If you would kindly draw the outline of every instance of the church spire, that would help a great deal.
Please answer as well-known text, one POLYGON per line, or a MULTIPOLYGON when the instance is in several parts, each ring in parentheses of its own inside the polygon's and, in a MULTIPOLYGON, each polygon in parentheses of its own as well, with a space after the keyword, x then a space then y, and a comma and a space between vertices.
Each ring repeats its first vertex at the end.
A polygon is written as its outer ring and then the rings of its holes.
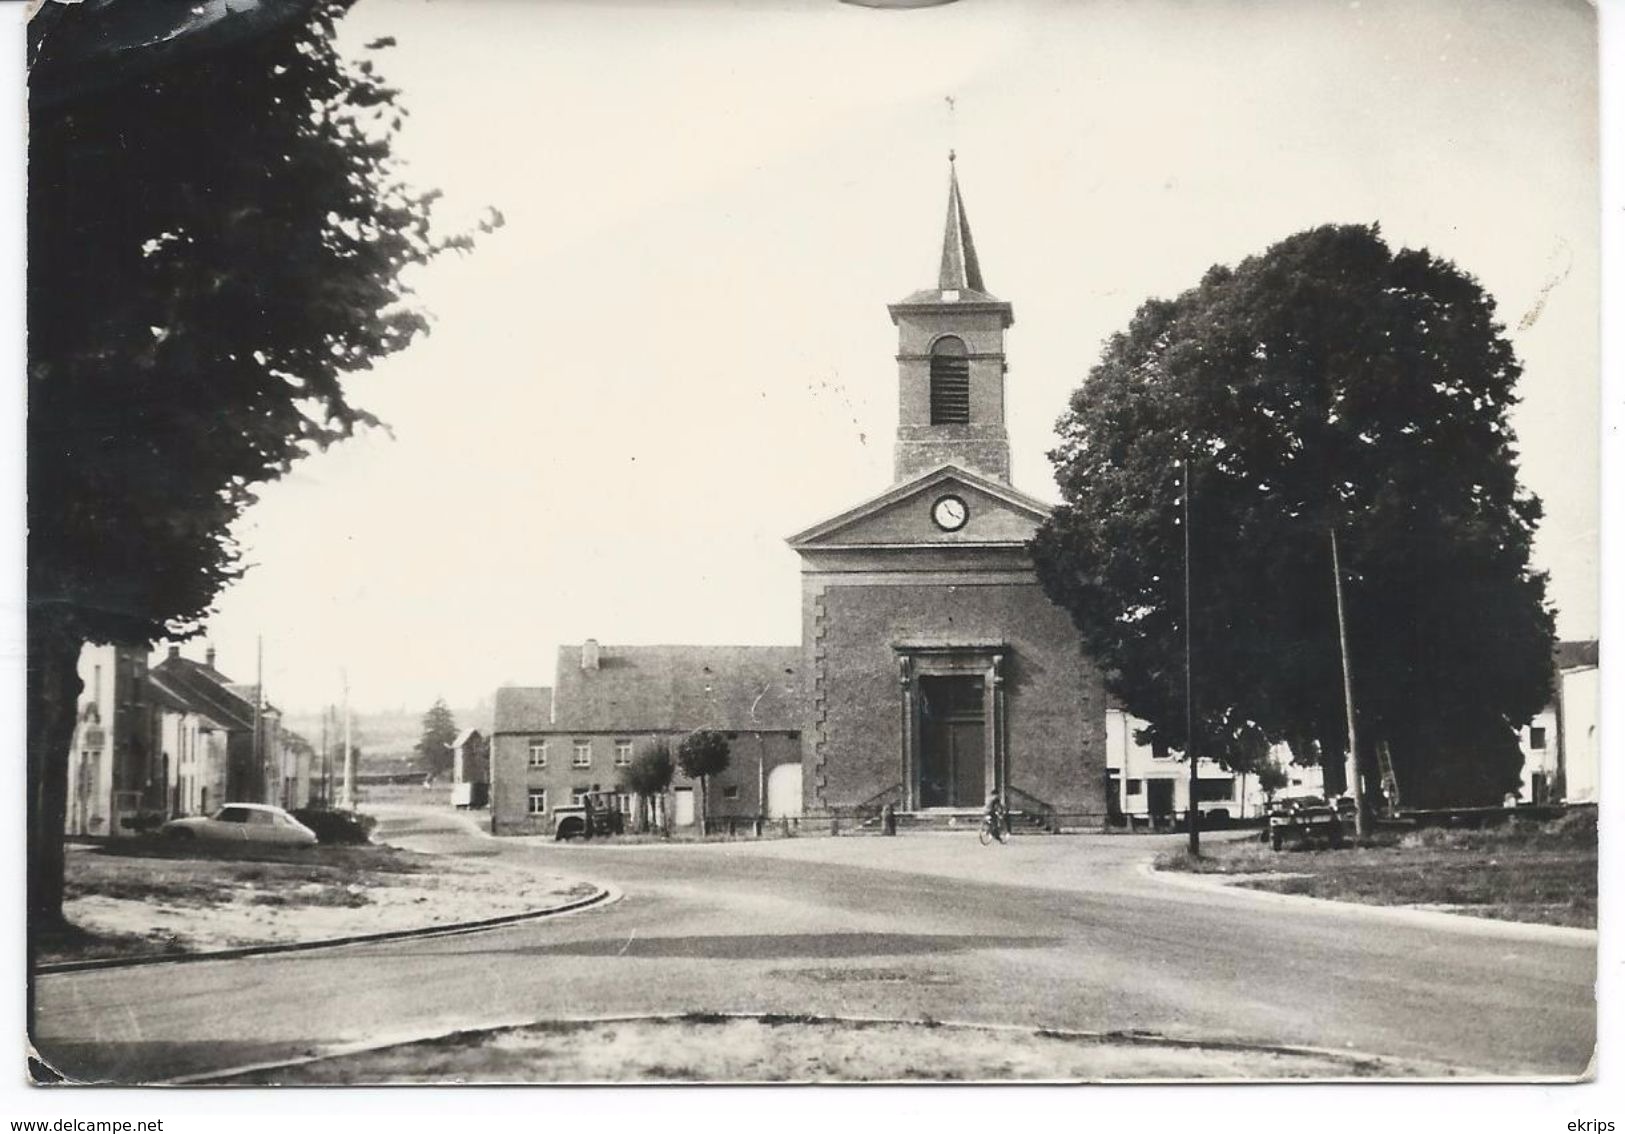
POLYGON ((946 291, 985 291, 968 221, 965 212, 957 177, 954 151, 950 150, 950 189, 939 278, 939 289, 946 291))

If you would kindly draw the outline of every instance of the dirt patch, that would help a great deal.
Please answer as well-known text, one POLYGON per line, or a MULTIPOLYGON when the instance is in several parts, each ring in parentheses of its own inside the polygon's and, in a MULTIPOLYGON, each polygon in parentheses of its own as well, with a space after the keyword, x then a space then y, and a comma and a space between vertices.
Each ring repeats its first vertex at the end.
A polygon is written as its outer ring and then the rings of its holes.
POLYGON ((1197 1079, 1338 1079, 1384 1077, 1443 1077, 1442 1071, 1368 1058, 1219 1044, 1201 1045, 1137 1035, 1088 1036, 931 1023, 845 1021, 799 1017, 694 1016, 681 1019, 546 1023, 450 1036, 214 1081, 246 1085, 383 1084, 387 1083, 876 1082, 1083 1081, 1197 1079))
POLYGON ((39 942, 41 963, 193 952, 265 944, 291 943, 448 924, 528 912, 592 893, 596 887, 486 860, 449 859, 384 846, 246 849, 178 848, 155 841, 97 849, 76 849, 68 855, 66 913, 73 929, 39 942))
POLYGON ((1202 857, 1193 859, 1183 849, 1162 854, 1155 863, 1159 869, 1229 876, 1241 887, 1369 904, 1416 907, 1505 920, 1594 928, 1597 922, 1598 857, 1595 815, 1582 813, 1546 824, 1518 823, 1482 831, 1429 829, 1402 834, 1385 833, 1358 848, 1273 851, 1257 841, 1206 845, 1202 857))

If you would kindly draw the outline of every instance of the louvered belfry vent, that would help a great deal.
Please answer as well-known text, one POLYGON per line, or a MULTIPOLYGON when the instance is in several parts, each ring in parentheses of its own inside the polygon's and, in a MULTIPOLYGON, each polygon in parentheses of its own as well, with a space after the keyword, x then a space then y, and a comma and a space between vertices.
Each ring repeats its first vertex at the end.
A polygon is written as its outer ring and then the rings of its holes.
POLYGON ((938 341, 933 348, 930 369, 930 403, 931 425, 970 423, 970 388, 969 365, 964 342, 950 335, 938 341))

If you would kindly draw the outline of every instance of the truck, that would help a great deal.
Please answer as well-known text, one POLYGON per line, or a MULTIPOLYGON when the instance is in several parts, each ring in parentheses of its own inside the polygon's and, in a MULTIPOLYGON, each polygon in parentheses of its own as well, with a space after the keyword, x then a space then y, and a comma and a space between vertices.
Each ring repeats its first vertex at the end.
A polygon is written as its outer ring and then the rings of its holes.
POLYGON ((571 804, 558 806, 552 809, 552 829, 556 840, 623 834, 625 818, 620 809, 618 793, 610 791, 592 791, 584 793, 571 804))

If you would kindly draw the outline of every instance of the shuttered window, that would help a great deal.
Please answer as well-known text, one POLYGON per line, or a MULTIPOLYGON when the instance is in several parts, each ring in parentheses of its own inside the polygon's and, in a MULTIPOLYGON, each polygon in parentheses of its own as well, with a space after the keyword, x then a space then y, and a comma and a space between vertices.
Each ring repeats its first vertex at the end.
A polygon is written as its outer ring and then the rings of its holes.
POLYGON ((932 425, 970 423, 970 394, 969 363, 964 342, 954 336, 945 336, 933 345, 930 366, 930 412, 932 425))

